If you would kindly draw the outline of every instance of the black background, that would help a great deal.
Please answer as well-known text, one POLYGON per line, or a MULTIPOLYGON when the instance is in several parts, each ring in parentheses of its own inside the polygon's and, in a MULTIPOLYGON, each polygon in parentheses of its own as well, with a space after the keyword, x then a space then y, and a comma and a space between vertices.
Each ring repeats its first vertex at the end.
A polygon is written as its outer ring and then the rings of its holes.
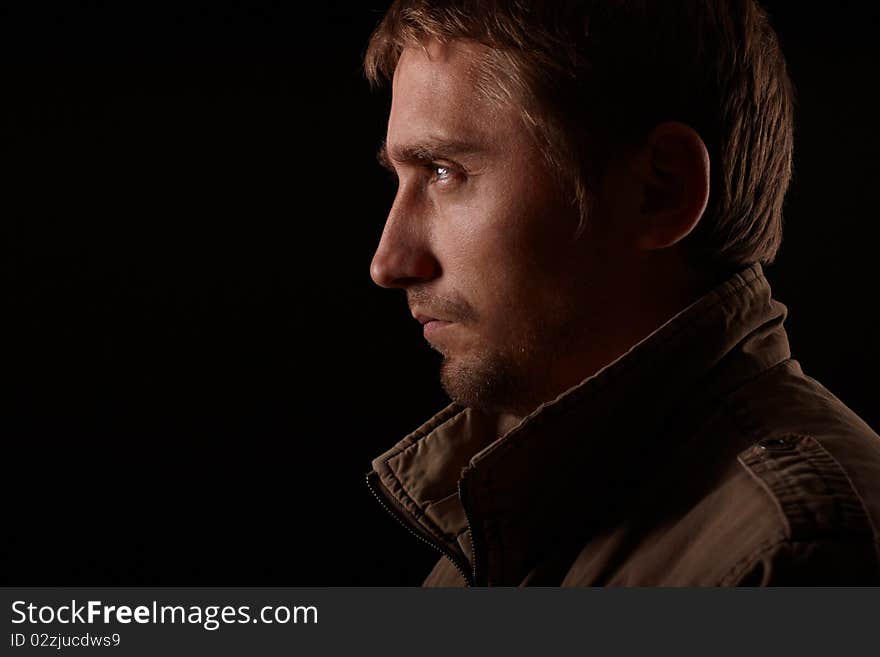
MULTIPOLYGON (((374 287, 367 269, 392 197, 392 186, 374 161, 389 101, 388 92, 372 93, 360 72, 360 56, 387 2, 330 3, 304 8, 299 3, 205 2, 205 6, 80 2, 66 8, 2 8, 2 247, 4 348, 2 352, 3 582, 18 584, 382 585, 419 583, 437 556, 388 518, 363 484, 371 460, 446 404, 436 376, 437 362, 408 313, 402 292, 374 287)), ((799 93, 795 177, 787 205, 785 243, 776 264, 767 269, 776 296, 790 308, 787 325, 795 358, 876 429, 880 424, 875 371, 880 367, 877 333, 877 102, 875 96, 880 11, 875 3, 774 2, 769 4, 799 93)))

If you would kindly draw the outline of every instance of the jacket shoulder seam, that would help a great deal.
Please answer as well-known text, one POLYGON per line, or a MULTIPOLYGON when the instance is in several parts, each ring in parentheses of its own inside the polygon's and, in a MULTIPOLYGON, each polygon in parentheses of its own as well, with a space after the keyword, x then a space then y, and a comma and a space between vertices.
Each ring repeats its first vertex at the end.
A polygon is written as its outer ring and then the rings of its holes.
POLYGON ((823 445, 809 434, 785 433, 764 438, 741 452, 737 458, 738 462, 772 499, 781 517, 785 537, 793 541, 806 540, 832 535, 867 535, 877 542, 877 532, 861 499, 843 467, 823 445))

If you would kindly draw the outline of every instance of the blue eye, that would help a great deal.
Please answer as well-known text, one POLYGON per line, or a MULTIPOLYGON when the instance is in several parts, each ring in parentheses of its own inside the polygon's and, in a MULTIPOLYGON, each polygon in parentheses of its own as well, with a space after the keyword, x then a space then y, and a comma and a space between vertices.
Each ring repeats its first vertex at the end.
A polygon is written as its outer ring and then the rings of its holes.
POLYGON ((446 183, 451 181, 455 177, 456 171, 452 167, 441 164, 431 164, 430 168, 433 183, 446 183))
POLYGON ((466 179, 466 174, 459 166, 437 162, 428 162, 423 166, 428 177, 428 184, 432 185, 436 185, 442 188, 449 188, 456 187, 466 179))

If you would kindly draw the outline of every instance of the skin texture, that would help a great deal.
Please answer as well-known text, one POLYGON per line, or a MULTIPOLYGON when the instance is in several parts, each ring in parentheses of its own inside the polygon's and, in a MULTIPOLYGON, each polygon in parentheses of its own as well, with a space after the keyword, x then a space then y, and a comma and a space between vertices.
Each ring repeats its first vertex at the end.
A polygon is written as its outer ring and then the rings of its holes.
POLYGON ((394 75, 392 103, 383 158, 399 179, 397 193, 371 266, 371 276, 379 286, 405 289, 410 309, 419 320, 434 318, 448 323, 430 325, 425 338, 443 357, 440 380, 450 397, 461 404, 497 413, 506 427, 613 361, 705 291, 709 280, 688 268, 678 245, 700 220, 708 198, 709 162, 703 142, 689 127, 673 123, 658 126, 641 147, 612 163, 594 195, 597 204, 584 233, 575 239, 578 215, 570 195, 553 176, 515 106, 495 106, 474 90, 473 66, 485 47, 457 40, 445 45, 433 42, 403 51, 394 75))

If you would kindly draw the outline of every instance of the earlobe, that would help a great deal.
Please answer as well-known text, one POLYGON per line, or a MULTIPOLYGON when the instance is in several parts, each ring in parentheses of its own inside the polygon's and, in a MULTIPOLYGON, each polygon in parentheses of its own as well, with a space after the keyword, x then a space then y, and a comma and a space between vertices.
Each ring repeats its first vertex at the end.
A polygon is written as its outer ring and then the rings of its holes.
POLYGON ((642 250, 656 250, 670 247, 685 238, 698 224, 708 204, 710 181, 710 162, 707 148, 701 137, 690 126, 677 122, 667 122, 656 127, 647 138, 637 168, 641 179, 642 195, 640 228, 636 246, 642 250))

